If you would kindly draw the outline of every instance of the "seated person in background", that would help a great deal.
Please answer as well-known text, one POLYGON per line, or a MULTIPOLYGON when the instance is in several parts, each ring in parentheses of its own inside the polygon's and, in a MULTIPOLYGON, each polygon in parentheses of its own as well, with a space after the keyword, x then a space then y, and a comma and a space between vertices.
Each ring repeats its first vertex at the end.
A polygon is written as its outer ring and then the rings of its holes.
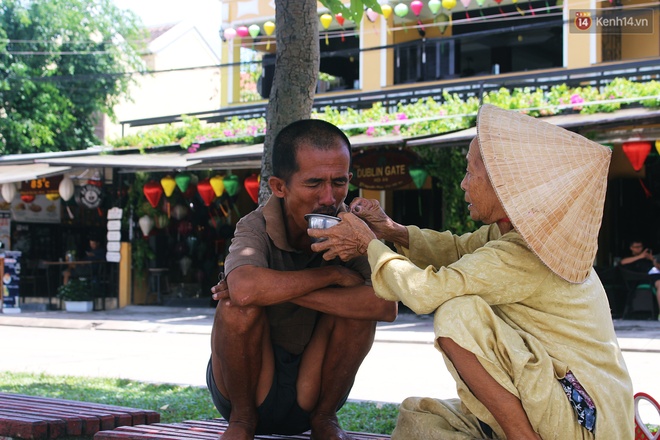
POLYGON ((329 229, 309 229, 309 236, 328 239, 313 244, 311 248, 329 259, 367 255, 372 268, 372 282, 377 296, 394 301, 400 300, 418 314, 434 313, 435 347, 442 352, 446 364, 457 385, 459 399, 407 398, 401 405, 392 440, 467 439, 632 439, 634 434, 633 386, 616 339, 606 293, 592 265, 596 254, 611 154, 609 149, 576 134, 540 120, 486 104, 481 107, 477 118, 477 135, 468 147, 466 175, 461 183, 471 219, 487 224, 475 232, 460 235, 398 224, 388 217, 375 200, 356 199, 351 202, 349 213, 340 213, 341 223, 329 229), (378 239, 395 243, 396 253, 378 239))
MULTIPOLYGON (((95 237, 89 238, 89 249, 85 251, 82 261, 105 261, 106 251, 101 245, 100 241, 95 237)), ((79 266, 73 265, 69 265, 69 267, 63 271, 63 284, 67 284, 72 276, 84 278, 92 276, 93 272, 91 265, 83 265, 79 266)))
POLYGON ((632 240, 629 247, 632 256, 622 258, 619 264, 623 268, 635 272, 648 273, 654 266, 654 258, 650 249, 646 248, 641 240, 632 240))
POLYGON ((655 255, 653 261, 654 265, 649 271, 649 276, 652 284, 653 284, 655 291, 656 299, 658 303, 658 312, 659 310, 658 318, 660 322, 660 254, 655 255))
POLYGON ((398 304, 375 297, 370 280, 370 268, 365 256, 344 263, 338 260, 326 262, 321 255, 311 251, 305 214, 318 213, 333 215, 346 210, 345 203, 350 177, 351 146, 347 138, 336 126, 323 121, 310 119, 295 122, 282 129, 274 141, 272 157, 272 175, 268 181, 272 195, 266 203, 242 218, 238 223, 224 265, 227 280, 213 287, 213 298, 218 300, 211 337, 212 354, 207 369, 207 382, 215 407, 230 424, 222 440, 253 439, 256 434, 299 434, 311 428, 312 438, 320 440, 346 440, 351 438, 338 424, 336 413, 346 401, 360 366, 372 346, 377 320, 394 321, 398 304))

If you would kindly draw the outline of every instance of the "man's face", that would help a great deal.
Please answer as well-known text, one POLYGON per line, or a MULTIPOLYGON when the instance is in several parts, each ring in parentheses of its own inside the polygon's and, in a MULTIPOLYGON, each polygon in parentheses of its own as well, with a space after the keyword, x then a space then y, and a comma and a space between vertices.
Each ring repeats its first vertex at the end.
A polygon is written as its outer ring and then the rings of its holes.
POLYGON ((465 192, 465 199, 468 204, 468 208, 471 218, 476 221, 480 221, 486 224, 491 224, 506 217, 506 214, 496 194, 488 176, 485 166, 482 159, 477 138, 471 142, 467 156, 467 168, 465 176, 461 183, 461 187, 465 192))
POLYGON ((320 150, 304 146, 297 151, 297 161, 299 170, 292 175, 288 182, 284 182, 281 186, 281 194, 275 194, 282 197, 289 231, 293 233, 298 232, 306 234, 307 222, 304 216, 309 213, 318 213, 330 215, 336 215, 338 209, 345 199, 348 192, 348 184, 352 175, 349 171, 350 159, 348 149, 337 139, 336 147, 328 150, 320 150))
POLYGON ((644 248, 643 243, 639 242, 634 242, 630 245, 630 249, 631 251, 633 256, 635 256, 639 255, 643 252, 644 248))

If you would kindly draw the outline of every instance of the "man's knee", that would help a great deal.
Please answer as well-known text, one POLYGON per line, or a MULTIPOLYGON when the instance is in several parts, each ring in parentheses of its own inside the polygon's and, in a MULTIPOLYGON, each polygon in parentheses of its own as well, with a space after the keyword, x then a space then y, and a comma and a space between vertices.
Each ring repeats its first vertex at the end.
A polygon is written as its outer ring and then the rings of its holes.
POLYGON ((259 325, 265 323, 265 310, 261 307, 250 306, 246 307, 236 306, 225 300, 218 303, 215 314, 214 323, 214 329, 221 328, 223 332, 235 335, 249 334, 255 331, 262 331, 259 325))

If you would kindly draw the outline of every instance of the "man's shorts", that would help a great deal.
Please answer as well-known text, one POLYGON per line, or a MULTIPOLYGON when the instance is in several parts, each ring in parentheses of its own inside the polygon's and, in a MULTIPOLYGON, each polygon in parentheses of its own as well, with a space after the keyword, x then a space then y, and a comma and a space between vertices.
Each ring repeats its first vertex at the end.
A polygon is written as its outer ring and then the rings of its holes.
MULTIPOLYGON (((302 433, 310 429, 309 418, 310 414, 302 409, 297 402, 297 393, 296 384, 301 355, 294 355, 286 351, 277 345, 273 345, 275 369, 272 386, 267 396, 261 405, 257 408, 258 422, 255 434, 262 435, 278 434, 287 435, 293 435, 302 433)), ((216 385, 212 374, 211 359, 207 367, 207 386, 210 392, 215 406, 224 418, 230 421, 231 405, 229 400, 221 394, 216 385)), ((343 406, 348 397, 348 392, 342 399, 338 406, 337 411, 343 406)))

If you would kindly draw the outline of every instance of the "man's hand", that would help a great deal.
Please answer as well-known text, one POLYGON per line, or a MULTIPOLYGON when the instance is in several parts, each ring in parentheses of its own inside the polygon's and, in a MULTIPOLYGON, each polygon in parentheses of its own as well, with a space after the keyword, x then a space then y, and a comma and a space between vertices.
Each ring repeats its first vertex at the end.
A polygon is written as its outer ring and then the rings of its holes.
POLYGON ((350 269, 343 266, 332 266, 339 271, 340 275, 337 285, 341 287, 352 287, 364 285, 365 280, 361 274, 355 271, 350 269))
POLYGON ((313 238, 324 238, 326 240, 312 244, 311 249, 315 252, 323 252, 323 258, 326 260, 331 260, 338 256, 342 261, 347 261, 361 255, 365 255, 370 241, 377 238, 366 223, 351 213, 340 213, 339 215, 342 221, 337 225, 327 229, 308 229, 308 234, 313 238))
POLYGON ((216 285, 211 288, 212 295, 212 299, 218 301, 225 299, 229 299, 229 293, 228 286, 226 281, 223 277, 216 285))

